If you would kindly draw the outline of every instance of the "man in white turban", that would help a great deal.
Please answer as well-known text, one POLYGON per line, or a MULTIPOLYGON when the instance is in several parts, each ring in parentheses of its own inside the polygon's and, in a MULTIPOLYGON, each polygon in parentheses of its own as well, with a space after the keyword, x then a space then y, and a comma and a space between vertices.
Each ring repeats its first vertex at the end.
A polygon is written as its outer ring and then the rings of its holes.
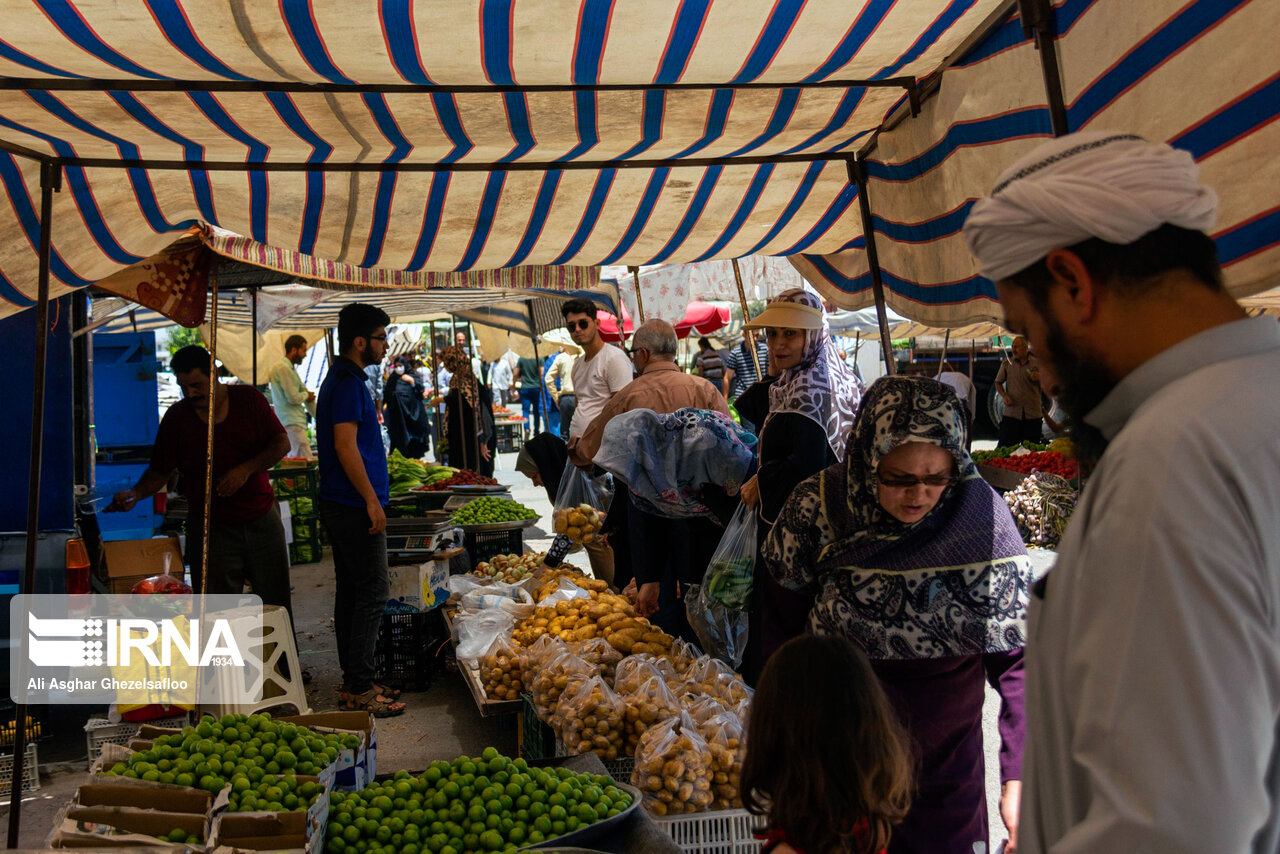
POLYGON ((1055 569, 1035 587, 1027 655, 1027 737, 1018 854, 1273 852, 1280 850, 1280 426, 1280 328, 1272 317, 1250 319, 1224 289, 1211 237, 1215 195, 1200 183, 1190 155, 1125 134, 1080 133, 1047 142, 1009 169, 990 196, 976 204, 965 226, 966 241, 987 275, 995 280, 1009 328, 1029 338, 1041 362, 1041 385, 1061 402, 1091 477, 1061 545, 1055 569))

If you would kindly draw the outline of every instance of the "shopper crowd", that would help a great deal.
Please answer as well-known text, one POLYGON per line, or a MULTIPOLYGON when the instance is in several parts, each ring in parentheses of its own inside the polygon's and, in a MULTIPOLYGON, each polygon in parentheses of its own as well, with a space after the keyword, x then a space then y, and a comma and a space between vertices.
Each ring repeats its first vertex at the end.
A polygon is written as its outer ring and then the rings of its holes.
MULTIPOLYGON (((1089 481, 1050 573, 1037 577, 1006 503, 981 477, 969 454, 976 398, 964 375, 884 377, 865 389, 832 342, 822 301, 803 289, 784 292, 748 323, 742 344, 719 352, 704 337, 690 373, 676 365, 676 330, 660 319, 641 325, 628 352, 603 342, 592 303, 563 303, 564 331, 545 353, 483 365, 463 334, 433 362, 394 361, 379 399, 370 394, 366 369, 383 363, 388 316, 370 305, 349 305, 339 318, 339 352, 314 402, 290 376, 305 344, 291 340, 271 379, 279 422, 255 391, 210 398, 206 354, 174 359, 189 400, 165 417, 150 470, 115 503, 126 508, 200 457, 209 418, 219 427, 208 589, 248 579, 288 606, 278 582, 275 504, 259 500, 267 467, 303 442, 297 428, 314 404, 322 515, 333 549, 338 587, 334 610, 346 708, 396 715, 405 708, 395 692, 374 682, 373 649, 387 591, 385 423, 392 445, 409 457, 427 453, 435 424, 450 464, 491 473, 496 450, 493 404, 520 401, 529 434, 516 466, 555 498, 568 478, 615 482, 601 537, 585 545, 594 573, 620 589, 633 583, 637 611, 668 632, 710 646, 691 622, 698 588, 729 521, 740 511, 754 521, 752 593, 743 620, 746 643, 725 645, 756 691, 741 786, 747 807, 766 818, 766 851, 974 854, 990 844, 981 710, 988 685, 999 696, 999 805, 1012 853, 1280 851, 1280 394, 1280 327, 1270 318, 1249 319, 1224 288, 1211 232, 1216 201, 1187 154, 1127 135, 1087 133, 1048 141, 1011 168, 970 212, 963 234, 1018 337, 996 380, 1002 443, 1040 438, 1045 394, 1064 417, 1089 481)), ((559 535, 545 561, 557 566, 576 543, 559 535)))

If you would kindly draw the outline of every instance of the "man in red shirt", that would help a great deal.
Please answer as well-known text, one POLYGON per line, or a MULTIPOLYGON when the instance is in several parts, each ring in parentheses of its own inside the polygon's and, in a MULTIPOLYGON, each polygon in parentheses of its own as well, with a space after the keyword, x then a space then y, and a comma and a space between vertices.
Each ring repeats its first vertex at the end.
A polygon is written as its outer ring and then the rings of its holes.
POLYGON ((197 593, 238 594, 247 580, 265 604, 282 606, 291 611, 288 552, 279 510, 266 472, 290 450, 289 438, 263 395, 251 386, 219 384, 209 376, 210 355, 203 347, 190 345, 175 352, 171 365, 185 398, 168 409, 159 427, 149 467, 132 489, 117 493, 107 511, 131 509, 137 501, 165 487, 175 469, 181 474, 189 504, 186 558, 191 567, 193 587, 197 593), (207 435, 212 397, 215 429, 212 468, 214 491, 210 512, 207 589, 202 590, 201 554, 208 446, 207 435))

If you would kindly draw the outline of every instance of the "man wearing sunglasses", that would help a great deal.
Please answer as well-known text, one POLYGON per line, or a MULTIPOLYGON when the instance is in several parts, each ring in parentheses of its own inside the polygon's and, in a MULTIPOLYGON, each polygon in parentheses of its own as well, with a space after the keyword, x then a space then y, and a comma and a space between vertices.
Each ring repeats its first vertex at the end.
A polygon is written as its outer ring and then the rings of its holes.
POLYGON ((599 333, 595 305, 588 300, 576 299, 565 302, 561 307, 567 330, 575 344, 582 348, 584 354, 574 363, 571 374, 576 406, 569 433, 569 448, 571 453, 591 422, 602 410, 612 395, 631 382, 633 375, 632 363, 621 349, 606 345, 599 333))

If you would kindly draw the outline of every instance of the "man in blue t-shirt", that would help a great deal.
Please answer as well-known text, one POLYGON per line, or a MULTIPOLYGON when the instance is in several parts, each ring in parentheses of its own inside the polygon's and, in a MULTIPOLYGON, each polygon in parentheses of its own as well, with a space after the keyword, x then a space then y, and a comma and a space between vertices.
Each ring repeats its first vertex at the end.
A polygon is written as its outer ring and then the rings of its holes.
POLYGON ((367 711, 379 718, 402 714, 406 704, 397 701, 399 693, 374 683, 375 649, 389 590, 385 507, 389 499, 388 471, 376 406, 366 383, 365 367, 380 363, 386 351, 386 327, 390 318, 376 306, 356 303, 341 309, 338 322, 339 358, 335 359, 321 387, 316 408, 316 425, 320 479, 320 513, 332 547, 336 580, 334 618, 339 660, 343 674, 342 709, 367 711))

